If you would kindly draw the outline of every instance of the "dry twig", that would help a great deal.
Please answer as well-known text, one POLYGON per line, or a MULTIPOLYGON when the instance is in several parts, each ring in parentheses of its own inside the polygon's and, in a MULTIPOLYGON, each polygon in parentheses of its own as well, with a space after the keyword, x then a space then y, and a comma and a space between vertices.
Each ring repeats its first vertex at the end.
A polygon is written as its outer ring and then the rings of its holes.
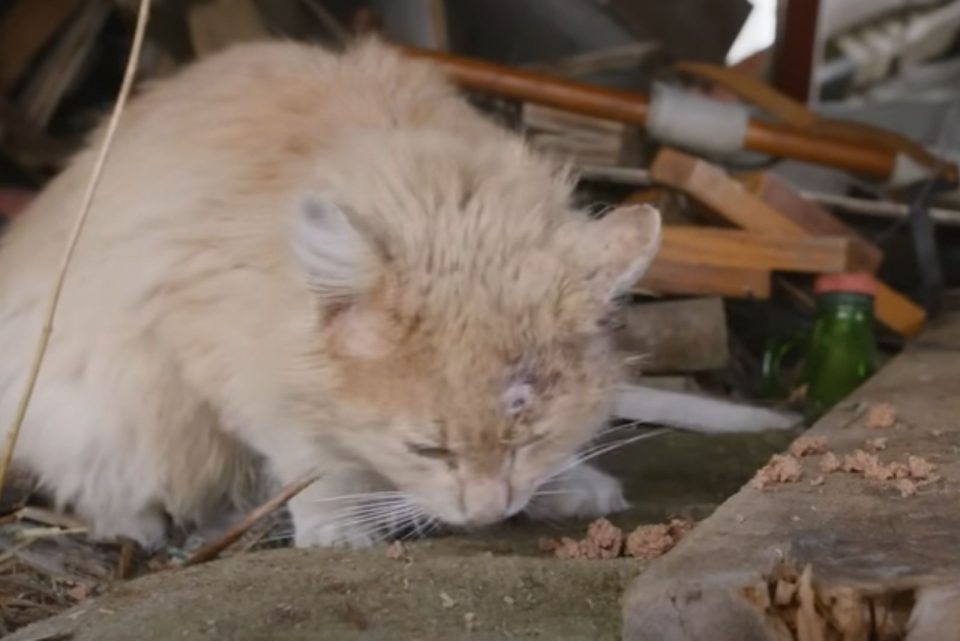
POLYGON ((183 567, 199 564, 215 559, 223 551, 238 540, 255 525, 302 491, 319 478, 320 474, 310 474, 286 486, 276 495, 250 512, 244 519, 228 529, 221 538, 206 545, 197 550, 182 563, 183 567))
POLYGON ((126 104, 137 68, 150 8, 150 0, 140 0, 138 15, 133 41, 122 84, 85 193, 67 244, 47 306, 40 338, 37 344, 28 375, 26 385, 18 405, 15 416, 7 432, 0 461, 0 489, 1 493, 13 457, 13 453, 38 377, 52 331, 54 318, 69 266, 81 233, 88 216, 95 193, 122 113, 126 104))

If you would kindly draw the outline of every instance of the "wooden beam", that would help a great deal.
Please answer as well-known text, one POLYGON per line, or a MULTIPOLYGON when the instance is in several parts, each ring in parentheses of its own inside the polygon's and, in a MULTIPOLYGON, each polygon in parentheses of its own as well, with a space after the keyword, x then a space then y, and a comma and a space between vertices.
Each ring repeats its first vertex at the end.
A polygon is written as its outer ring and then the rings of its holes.
POLYGON ((678 295, 717 295, 729 298, 769 299, 771 290, 771 273, 765 270, 731 267, 708 266, 688 262, 668 260, 658 256, 634 289, 637 293, 654 293, 678 295))
MULTIPOLYGON (((745 229, 762 232, 798 236, 812 235, 801 226, 745 189, 741 184, 729 176, 721 169, 707 162, 671 149, 664 149, 656 158, 651 169, 651 176, 658 181, 688 194, 708 207, 716 214, 745 229)), ((913 336, 919 331, 926 319, 926 314, 921 307, 903 295, 881 282, 878 287, 875 303, 875 315, 884 326, 904 336, 913 336)))
POLYGON ((814 235, 845 237, 851 240, 853 255, 853 267, 858 271, 876 272, 883 260, 883 253, 876 245, 872 244, 817 203, 803 197, 782 180, 770 173, 758 172, 739 177, 739 181, 745 186, 750 193, 758 197, 765 203, 798 225, 809 234, 814 235))
POLYGON ((663 230, 663 238, 659 255, 664 259, 713 266, 736 267, 769 271, 786 271, 806 273, 833 273, 850 271, 852 267, 852 257, 851 240, 839 237, 807 237, 760 233, 741 230, 694 226, 665 226, 663 230))

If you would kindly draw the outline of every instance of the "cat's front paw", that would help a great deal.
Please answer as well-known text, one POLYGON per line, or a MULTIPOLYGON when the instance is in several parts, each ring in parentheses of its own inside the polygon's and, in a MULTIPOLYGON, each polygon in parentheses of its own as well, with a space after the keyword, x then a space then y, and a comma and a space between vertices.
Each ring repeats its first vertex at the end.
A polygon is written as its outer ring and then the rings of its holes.
POLYGON ((300 548, 319 547, 330 547, 334 546, 356 548, 368 547, 376 543, 378 539, 376 531, 335 523, 323 522, 301 524, 295 523, 295 533, 294 540, 295 546, 300 548))
POLYGON ((544 484, 541 495, 535 495, 525 511, 531 518, 548 520, 570 518, 595 518, 626 509, 630 506, 624 496, 622 485, 619 480, 591 466, 580 465, 544 484))

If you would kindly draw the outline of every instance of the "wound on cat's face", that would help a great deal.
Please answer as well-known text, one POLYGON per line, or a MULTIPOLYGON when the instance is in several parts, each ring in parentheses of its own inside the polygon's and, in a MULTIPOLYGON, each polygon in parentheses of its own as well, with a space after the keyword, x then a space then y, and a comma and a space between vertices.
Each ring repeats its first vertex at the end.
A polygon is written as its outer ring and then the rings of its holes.
POLYGON ((660 236, 659 214, 645 206, 621 208, 596 221, 562 211, 546 232, 525 234, 523 228, 476 232, 476 222, 438 234, 409 232, 386 245, 364 235, 349 209, 325 200, 305 204, 295 234, 296 250, 318 307, 317 345, 334 364, 339 396, 340 446, 434 516, 451 525, 476 526, 498 521, 520 512, 538 491, 549 491, 549 480, 568 465, 607 417, 607 398, 618 373, 604 322, 615 299, 638 279, 655 254, 660 236), (491 242, 497 243, 487 261, 467 260, 457 246, 491 242))

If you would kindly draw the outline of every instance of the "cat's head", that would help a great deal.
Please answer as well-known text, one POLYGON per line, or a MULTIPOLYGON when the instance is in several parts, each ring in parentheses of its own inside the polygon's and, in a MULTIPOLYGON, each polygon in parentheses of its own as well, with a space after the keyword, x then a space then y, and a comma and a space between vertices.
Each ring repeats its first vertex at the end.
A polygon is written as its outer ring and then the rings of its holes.
POLYGON ((369 193, 359 196, 334 188, 301 201, 293 245, 317 306, 315 358, 335 381, 339 441, 346 450, 363 460, 432 515, 449 524, 471 526, 496 522, 520 511, 543 484, 564 467, 607 418, 609 396, 619 368, 610 351, 608 320, 617 300, 642 274, 657 251, 660 235, 660 215, 649 206, 624 206, 596 220, 570 207, 568 182, 521 151, 452 150, 411 143, 390 175, 379 175, 376 167, 365 168, 369 193))

